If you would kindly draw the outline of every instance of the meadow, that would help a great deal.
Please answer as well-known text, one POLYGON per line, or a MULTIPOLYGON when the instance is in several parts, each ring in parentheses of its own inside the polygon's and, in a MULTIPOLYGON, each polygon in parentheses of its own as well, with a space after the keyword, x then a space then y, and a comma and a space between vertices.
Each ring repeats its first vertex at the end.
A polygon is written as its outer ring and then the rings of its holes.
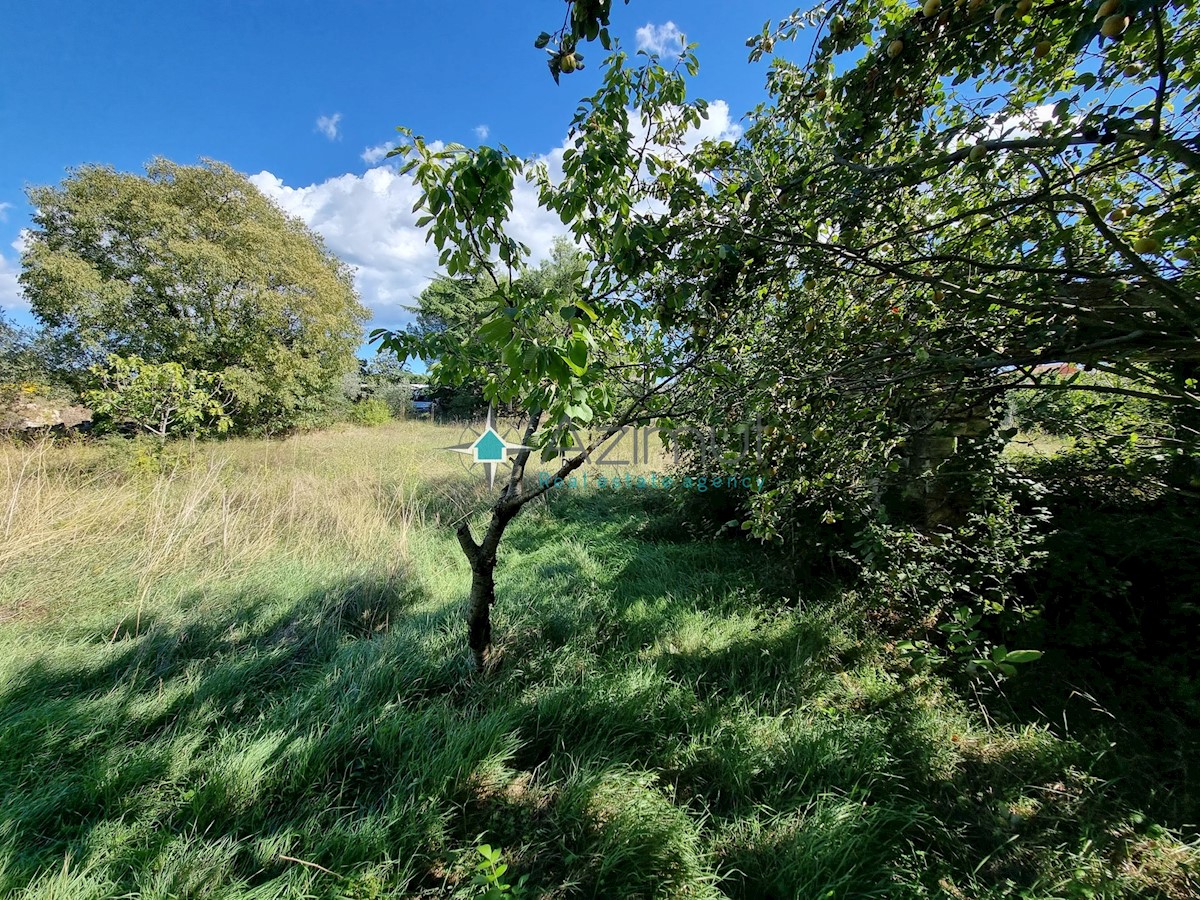
POLYGON ((556 897, 1195 897, 1200 848, 1181 830, 1142 809, 1122 781, 1122 746, 1105 731, 1031 717, 934 674, 911 671, 876 633, 855 591, 796 573, 776 552, 741 538, 698 539, 676 499, 662 491, 554 491, 514 522, 499 558, 496 665, 476 675, 465 652, 461 607, 470 573, 448 525, 485 509, 487 489, 442 448, 459 442, 459 428, 410 422, 265 439, 172 445, 161 455, 127 442, 0 447, 0 896, 30 898, 477 897, 481 844, 500 850, 510 894, 556 897))

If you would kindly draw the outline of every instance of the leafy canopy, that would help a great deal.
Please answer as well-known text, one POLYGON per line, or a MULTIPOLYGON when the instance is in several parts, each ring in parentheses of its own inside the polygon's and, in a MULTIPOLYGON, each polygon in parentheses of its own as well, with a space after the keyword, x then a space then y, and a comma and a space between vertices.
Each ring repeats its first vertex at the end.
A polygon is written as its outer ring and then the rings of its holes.
POLYGON ((187 370, 178 363, 152 364, 135 355, 125 357, 110 355, 105 364, 92 366, 92 373, 99 386, 85 393, 84 398, 102 422, 116 426, 128 424, 160 438, 227 431, 231 423, 226 409, 228 398, 217 376, 209 372, 187 370))
POLYGON ((60 187, 31 187, 28 198, 37 211, 22 262, 21 283, 36 315, 72 352, 80 370, 111 355, 135 355, 155 364, 176 363, 188 369, 216 373, 234 396, 233 418, 238 426, 287 426, 316 408, 345 372, 355 368, 354 353, 367 312, 355 295, 351 273, 302 222, 284 214, 242 175, 213 160, 191 167, 156 158, 143 177, 94 165, 73 170, 60 187))

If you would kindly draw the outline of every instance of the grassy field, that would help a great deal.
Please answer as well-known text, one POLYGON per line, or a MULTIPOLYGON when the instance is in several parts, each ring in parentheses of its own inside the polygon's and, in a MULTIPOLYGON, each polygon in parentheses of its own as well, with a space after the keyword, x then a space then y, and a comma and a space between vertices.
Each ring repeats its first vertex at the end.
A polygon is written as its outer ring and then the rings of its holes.
POLYGON ((498 568, 498 667, 481 677, 469 671, 459 610, 469 575, 447 523, 480 508, 485 492, 442 447, 459 442, 459 429, 410 423, 174 450, 161 460, 123 445, 0 448, 0 897, 470 897, 479 843, 496 846, 529 895, 561 897, 1195 897, 1200 852, 1129 805, 1099 763, 1117 750, 1040 722, 997 719, 941 679, 909 673, 871 636, 855 597, 796 579, 768 551, 738 540, 693 540, 670 499, 656 492, 562 492, 526 510, 509 531, 498 568))

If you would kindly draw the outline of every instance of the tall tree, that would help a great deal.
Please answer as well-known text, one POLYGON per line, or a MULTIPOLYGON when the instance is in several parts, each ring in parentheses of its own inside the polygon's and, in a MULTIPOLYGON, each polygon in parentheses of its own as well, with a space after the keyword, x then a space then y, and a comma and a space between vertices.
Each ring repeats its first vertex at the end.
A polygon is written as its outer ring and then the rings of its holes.
MULTIPOLYGON (((659 246, 680 281, 704 286, 704 296, 722 304, 752 302, 756 294, 796 298, 791 307, 810 320, 800 358, 819 360, 836 330, 817 326, 829 302, 854 307, 856 354, 834 348, 839 382, 887 386, 900 378, 982 395, 1000 388, 1122 392, 1172 409, 1158 436, 1171 453, 1193 453, 1200 442, 1200 302, 1197 297, 1200 76, 1200 11, 1182 0, 1090 0, 1076 4, 1035 0, 929 0, 914 8, 902 0, 839 0, 806 13, 793 13, 749 39, 751 61, 768 60, 771 101, 752 113, 742 143, 695 157, 670 171, 671 206, 666 240, 659 246), (1122 377, 1121 383, 1045 379, 1039 366, 1067 361, 1122 377), (814 47, 806 60, 789 59, 791 42, 811 33, 814 47), (882 373, 882 362, 906 369, 882 373)), ((611 4, 571 2, 559 40, 587 40, 606 24, 611 4)), ((627 199, 596 194, 594 204, 623 207, 627 199)))
POLYGON ((233 394, 236 426, 286 427, 319 409, 324 398, 355 365, 354 354, 367 313, 355 294, 351 273, 302 222, 283 213, 243 176, 224 164, 209 160, 191 167, 156 158, 143 177, 96 165, 74 169, 60 187, 32 187, 27 194, 36 211, 22 265, 21 283, 37 317, 70 348, 79 374, 111 354, 140 356, 150 363, 178 363, 189 369, 213 372, 233 394))

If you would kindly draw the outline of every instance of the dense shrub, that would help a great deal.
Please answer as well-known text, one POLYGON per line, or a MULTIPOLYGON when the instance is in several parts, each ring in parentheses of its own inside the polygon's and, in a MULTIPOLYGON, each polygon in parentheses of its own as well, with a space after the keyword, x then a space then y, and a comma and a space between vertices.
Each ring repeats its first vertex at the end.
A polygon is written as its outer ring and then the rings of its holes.
POLYGON ((410 418, 413 414, 412 390, 409 385, 401 383, 383 384, 373 390, 373 398, 385 403, 392 418, 399 419, 410 418))
POLYGON ((350 419, 354 423, 367 426, 378 426, 386 423, 391 420, 392 415, 388 405, 383 399, 376 397, 371 397, 354 404, 351 410, 350 419))

